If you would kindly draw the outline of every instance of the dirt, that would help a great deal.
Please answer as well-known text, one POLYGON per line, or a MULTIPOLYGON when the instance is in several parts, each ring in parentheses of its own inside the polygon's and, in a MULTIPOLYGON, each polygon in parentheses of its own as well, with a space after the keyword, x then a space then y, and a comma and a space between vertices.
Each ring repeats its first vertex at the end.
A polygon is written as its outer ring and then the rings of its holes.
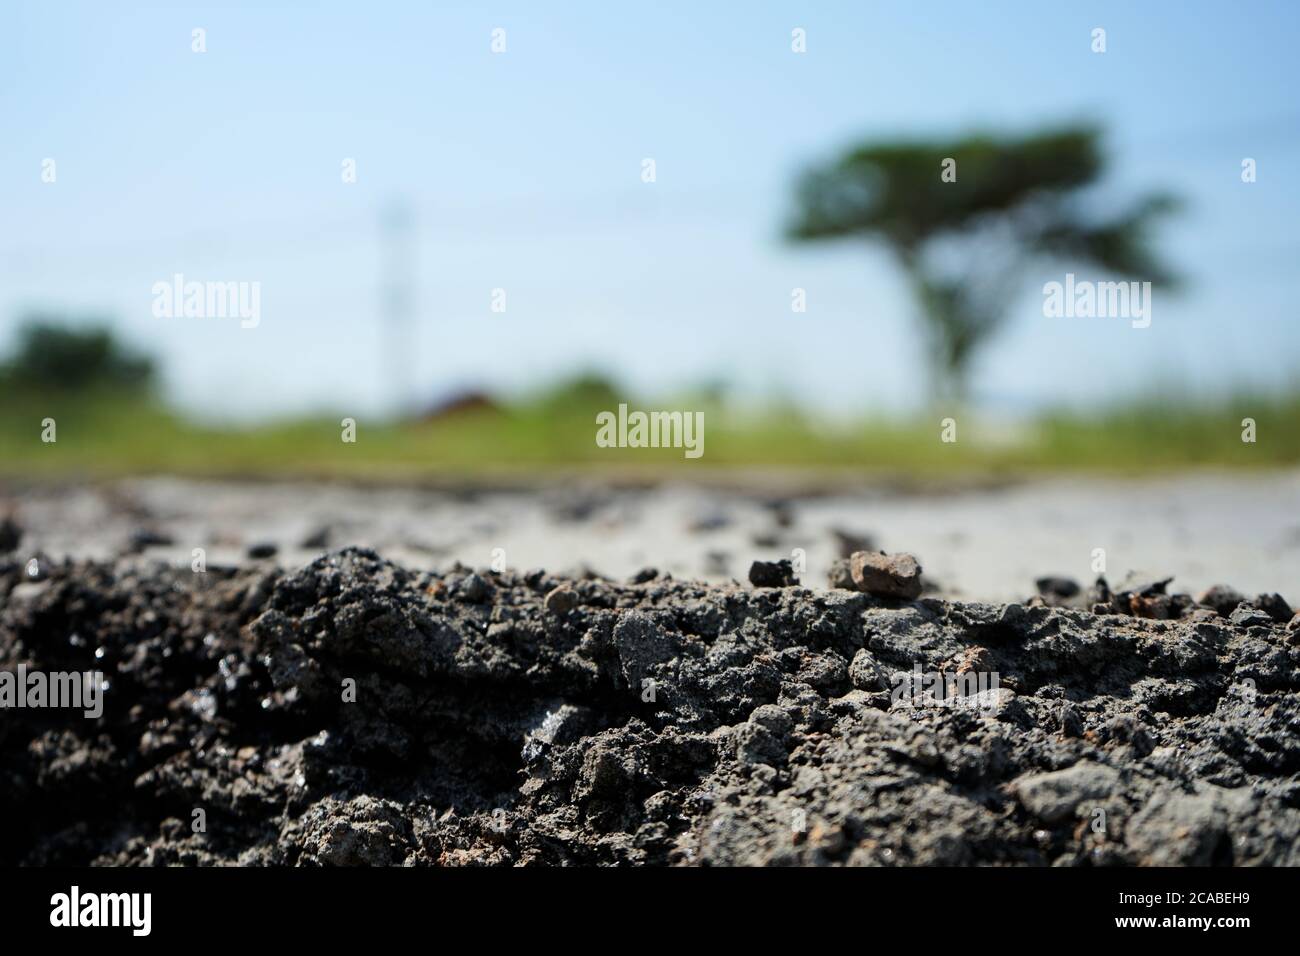
POLYGON ((1059 607, 884 599, 853 591, 713 585, 638 574, 639 583, 560 578, 541 571, 409 571, 363 549, 344 549, 292 572, 261 566, 191 572, 139 557, 53 564, 0 558, 0 669, 101 670, 108 685, 102 717, 49 708, 0 711, 0 864, 220 865, 803 864, 1300 864, 1300 632, 1248 601, 1220 612, 1184 599, 1176 621, 1059 607), (927 708, 897 693, 906 674, 995 672, 999 688, 927 708))

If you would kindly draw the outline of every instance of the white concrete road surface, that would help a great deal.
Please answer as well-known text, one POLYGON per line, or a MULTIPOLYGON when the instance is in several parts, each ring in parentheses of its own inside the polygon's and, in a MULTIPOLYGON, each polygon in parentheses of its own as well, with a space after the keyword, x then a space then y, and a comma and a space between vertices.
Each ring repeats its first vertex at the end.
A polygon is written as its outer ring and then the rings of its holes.
POLYGON ((1033 594, 1035 577, 1053 574, 1090 582, 1095 549, 1104 549, 1108 579, 1115 584, 1131 569, 1175 576, 1175 589, 1192 592, 1214 583, 1228 583, 1245 592, 1276 591, 1300 605, 1300 471, 1258 474, 1202 473, 1137 480, 1072 478, 1036 481, 989 489, 913 495, 869 489, 791 498, 783 512, 759 494, 683 485, 627 490, 569 485, 526 491, 451 492, 446 490, 369 488, 336 484, 207 482, 158 477, 97 485, 33 487, 0 484, 0 515, 11 511, 26 533, 19 553, 105 557, 125 551, 133 535, 145 529, 167 542, 146 547, 143 555, 189 566, 193 548, 203 548, 210 564, 235 564, 254 543, 275 544, 279 563, 295 566, 329 547, 360 543, 413 567, 444 567, 454 560, 485 568, 496 558, 511 567, 567 571, 585 566, 618 579, 649 565, 679 577, 745 580, 752 559, 787 557, 800 548, 806 557, 805 585, 821 587, 839 548, 834 530, 870 537, 877 548, 912 551, 945 593, 968 599, 1010 600, 1033 594))

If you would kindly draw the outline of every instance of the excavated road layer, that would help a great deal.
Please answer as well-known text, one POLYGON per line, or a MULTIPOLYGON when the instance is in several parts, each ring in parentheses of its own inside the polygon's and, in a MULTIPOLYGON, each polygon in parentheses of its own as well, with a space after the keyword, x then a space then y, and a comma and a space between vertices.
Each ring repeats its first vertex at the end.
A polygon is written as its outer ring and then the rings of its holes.
POLYGON ((884 864, 1300 864, 1300 649, 1287 625, 1250 613, 1242 620, 1158 620, 1042 606, 886 601, 855 592, 708 585, 655 578, 629 585, 599 579, 564 581, 544 573, 409 572, 365 550, 344 549, 291 574, 260 569, 191 571, 132 561, 31 566, 0 560, 0 669, 102 670, 109 685, 100 719, 67 710, 0 709, 0 864, 884 864), (892 691, 918 665, 923 672, 997 672, 1000 686, 972 706, 917 707, 892 691))

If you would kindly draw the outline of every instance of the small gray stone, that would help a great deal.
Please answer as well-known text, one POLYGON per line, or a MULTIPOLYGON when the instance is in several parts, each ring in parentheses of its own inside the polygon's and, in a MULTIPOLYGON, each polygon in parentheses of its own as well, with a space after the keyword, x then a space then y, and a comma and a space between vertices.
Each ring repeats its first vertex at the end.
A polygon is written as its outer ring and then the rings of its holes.
POLYGON ((787 741, 793 724, 789 716, 779 707, 769 704, 756 707, 748 721, 738 727, 735 732, 737 760, 746 764, 766 764, 770 766, 777 766, 784 763, 787 757, 787 741))
POLYGON ((1249 627, 1260 626, 1267 627, 1273 625, 1273 618, 1263 610, 1247 605, 1242 605, 1232 612, 1230 618, 1232 624, 1239 627, 1249 627))
POLYGON ((1073 703, 1066 701, 1061 704, 1059 712, 1059 726, 1061 735, 1068 738, 1079 738, 1083 736, 1085 725, 1078 709, 1073 703))
POLYGON ((889 685, 888 678, 884 670, 868 650, 864 648, 857 650, 849 666, 848 672, 850 681, 854 687, 862 690, 873 691, 888 689, 889 685))
POLYGON ((1012 782, 1010 788, 1019 801, 1031 814, 1047 823, 1059 823, 1071 817, 1083 801, 1102 799, 1110 795, 1119 782, 1119 774, 1113 768, 1089 761, 1082 761, 1061 771, 1023 775, 1012 782))
POLYGON ((771 704, 764 704, 755 708, 749 718, 750 722, 762 726, 781 737, 787 736, 793 726, 793 722, 787 713, 777 705, 771 704))
POLYGON ((471 572, 460 581, 457 590, 457 596, 463 601, 473 604, 479 604, 487 602, 492 596, 492 589, 486 580, 477 573, 471 572))
POLYGON ((1207 866, 1231 862, 1233 849, 1226 837, 1229 832, 1242 830, 1244 822, 1256 817, 1257 805, 1248 788, 1233 790, 1203 783, 1199 792, 1189 794, 1162 787, 1133 818, 1126 828, 1126 843, 1138 852, 1149 866, 1207 866))
POLYGON ((644 678, 661 665, 671 661, 676 654, 678 643, 650 615, 639 611, 629 611, 621 616, 613 631, 614 641, 619 653, 623 675, 633 689, 640 690, 644 678))

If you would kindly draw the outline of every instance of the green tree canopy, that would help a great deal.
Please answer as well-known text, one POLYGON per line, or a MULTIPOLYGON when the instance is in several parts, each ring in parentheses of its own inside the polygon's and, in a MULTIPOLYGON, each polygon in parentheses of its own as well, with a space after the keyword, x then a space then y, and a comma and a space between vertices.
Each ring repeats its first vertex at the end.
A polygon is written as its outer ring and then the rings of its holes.
POLYGON ((1171 195, 1150 194, 1117 211, 1096 215, 1084 192, 1101 179, 1105 165, 1096 128, 1081 126, 1017 136, 975 135, 956 140, 879 143, 853 148, 839 159, 806 172, 797 185, 795 214, 788 228, 789 237, 801 241, 855 237, 883 241, 904 268, 925 324, 934 398, 962 397, 972 356, 1001 326, 1029 268, 1047 259, 1167 287, 1175 277, 1156 255, 1150 233, 1154 221, 1177 206, 1171 195))
POLYGON ((151 359, 132 353, 120 344, 106 326, 74 327, 48 317, 36 316, 21 324, 12 356, 0 366, 0 383, 13 387, 55 391, 73 391, 100 388, 135 391, 148 391, 154 383, 155 370, 151 359))

